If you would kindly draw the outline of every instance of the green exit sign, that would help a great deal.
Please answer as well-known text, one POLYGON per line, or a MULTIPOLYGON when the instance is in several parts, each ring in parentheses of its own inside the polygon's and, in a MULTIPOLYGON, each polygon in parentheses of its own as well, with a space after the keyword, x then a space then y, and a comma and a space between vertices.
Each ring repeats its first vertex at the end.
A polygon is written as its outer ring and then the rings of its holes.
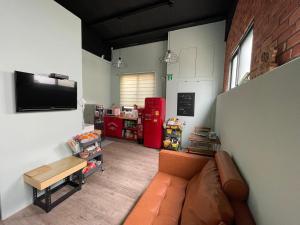
POLYGON ((173 74, 167 74, 167 80, 172 80, 173 78, 173 74))

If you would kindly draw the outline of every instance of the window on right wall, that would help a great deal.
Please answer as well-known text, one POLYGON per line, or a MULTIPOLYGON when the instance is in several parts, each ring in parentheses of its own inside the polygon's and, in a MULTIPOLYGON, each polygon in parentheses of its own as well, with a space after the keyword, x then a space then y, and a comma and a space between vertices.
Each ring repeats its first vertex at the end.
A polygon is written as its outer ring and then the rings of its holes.
POLYGON ((251 70, 251 58, 252 54, 253 36, 253 27, 251 26, 246 33, 237 47, 232 57, 230 67, 230 89, 234 88, 239 85, 240 85, 243 80, 251 70))

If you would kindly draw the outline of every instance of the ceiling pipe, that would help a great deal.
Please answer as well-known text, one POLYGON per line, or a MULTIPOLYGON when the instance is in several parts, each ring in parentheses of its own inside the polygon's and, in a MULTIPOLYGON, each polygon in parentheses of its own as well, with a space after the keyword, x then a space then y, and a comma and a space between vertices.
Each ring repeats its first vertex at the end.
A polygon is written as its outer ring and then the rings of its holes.
POLYGON ((92 26, 109 21, 115 19, 122 19, 126 17, 134 15, 147 11, 164 6, 168 5, 170 7, 174 6, 175 0, 160 0, 160 1, 155 3, 149 4, 145 6, 129 10, 110 16, 98 19, 95 20, 87 23, 87 25, 92 26))

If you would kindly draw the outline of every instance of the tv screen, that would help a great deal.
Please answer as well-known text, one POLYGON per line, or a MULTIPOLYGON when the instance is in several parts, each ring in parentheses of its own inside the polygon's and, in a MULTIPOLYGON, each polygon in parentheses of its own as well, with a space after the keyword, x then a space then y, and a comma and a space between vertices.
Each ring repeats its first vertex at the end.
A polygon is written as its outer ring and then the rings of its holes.
POLYGON ((77 109, 77 82, 68 80, 64 80, 52 78, 45 76, 28 73, 17 71, 15 71, 15 80, 16 102, 16 112, 37 111, 67 110, 77 109))

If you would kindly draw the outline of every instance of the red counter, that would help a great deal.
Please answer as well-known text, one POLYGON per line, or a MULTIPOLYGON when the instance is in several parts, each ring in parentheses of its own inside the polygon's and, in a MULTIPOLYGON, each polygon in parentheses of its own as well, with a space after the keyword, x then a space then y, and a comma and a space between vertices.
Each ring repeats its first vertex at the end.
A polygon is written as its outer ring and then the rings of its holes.
POLYGON ((105 136, 109 137, 122 138, 123 123, 123 119, 120 118, 115 116, 104 116, 104 130, 105 136))

